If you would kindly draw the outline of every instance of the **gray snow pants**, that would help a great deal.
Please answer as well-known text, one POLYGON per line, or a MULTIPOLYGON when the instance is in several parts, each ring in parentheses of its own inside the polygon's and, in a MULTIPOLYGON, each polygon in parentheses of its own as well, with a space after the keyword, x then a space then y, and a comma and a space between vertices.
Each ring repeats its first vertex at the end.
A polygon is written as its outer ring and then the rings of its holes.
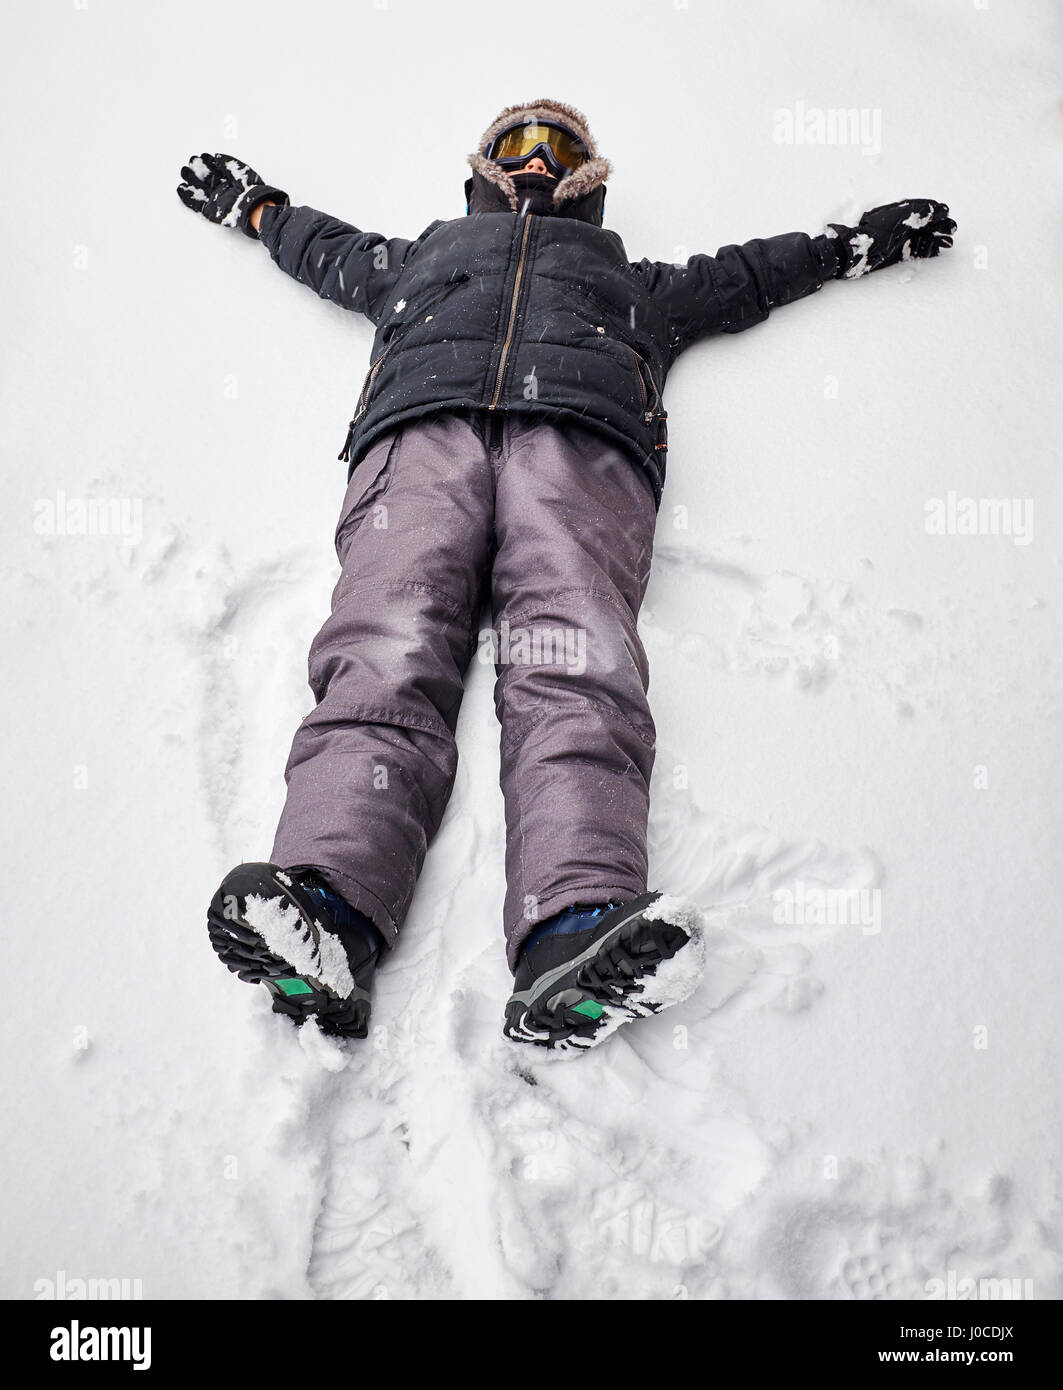
POLYGON ((344 499, 335 541, 342 568, 328 619, 311 646, 308 679, 317 704, 296 732, 286 771, 287 797, 271 857, 281 867, 312 866, 393 943, 410 905, 418 873, 451 794, 457 763, 455 732, 466 669, 477 646, 487 644, 496 665, 495 706, 501 726, 501 776, 507 829, 505 927, 510 966, 536 923, 574 904, 628 900, 646 891, 648 792, 655 732, 646 697, 648 665, 635 625, 650 571, 655 512, 650 483, 631 459, 590 430, 509 415, 492 443, 484 417, 447 414, 420 420, 377 440, 356 469, 344 499), (493 628, 480 635, 476 629, 489 584, 493 628))

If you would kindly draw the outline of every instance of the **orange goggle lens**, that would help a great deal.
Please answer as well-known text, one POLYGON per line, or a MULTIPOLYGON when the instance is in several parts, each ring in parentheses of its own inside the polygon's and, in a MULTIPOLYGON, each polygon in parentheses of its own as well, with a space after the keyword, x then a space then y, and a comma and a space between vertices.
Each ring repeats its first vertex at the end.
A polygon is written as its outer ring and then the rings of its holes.
POLYGON ((524 124, 495 138, 491 148, 491 159, 524 158, 542 144, 547 144, 559 162, 571 171, 579 167, 588 159, 585 145, 569 132, 544 124, 524 124))

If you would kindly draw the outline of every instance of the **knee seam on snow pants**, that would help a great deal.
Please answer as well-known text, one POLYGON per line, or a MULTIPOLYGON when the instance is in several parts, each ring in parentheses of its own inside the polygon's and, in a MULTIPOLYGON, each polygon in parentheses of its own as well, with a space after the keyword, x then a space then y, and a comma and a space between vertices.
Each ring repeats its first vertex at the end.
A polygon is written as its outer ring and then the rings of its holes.
MULTIPOLYGON (((389 763, 391 772, 396 776, 416 803, 420 819, 425 826, 430 828, 430 837, 437 830, 450 795, 449 787, 445 792, 438 816, 433 808, 433 802, 403 761, 402 751, 390 746, 386 738, 381 738, 381 750, 373 752, 374 758, 383 759, 390 753, 389 763)), ((452 750, 455 761, 457 756, 454 735, 444 726, 429 726, 418 721, 415 716, 394 716, 385 711, 364 711, 366 716, 344 717, 344 722, 356 729, 365 725, 380 730, 391 728, 407 728, 436 738, 448 749, 452 750)), ((451 780, 453 773, 422 749, 416 749, 418 756, 430 765, 445 783, 451 780)), ((317 728, 305 722, 300 731, 316 738, 333 736, 333 728, 317 728)))
MULTIPOLYGON (((514 716, 508 712, 503 694, 502 707, 499 717, 500 723, 517 724, 516 728, 501 738, 501 751, 508 754, 512 749, 524 743, 540 724, 546 720, 556 718, 557 712, 555 708, 544 708, 532 715, 514 716)), ((591 707, 628 728, 649 751, 654 752, 656 747, 656 736, 648 737, 614 705, 587 695, 581 695, 567 707, 574 712, 591 707)))
POLYGON ((621 617, 633 620, 637 619, 637 608, 633 608, 623 597, 619 590, 613 592, 592 586, 558 586, 548 591, 535 600, 533 607, 519 608, 514 611, 504 608, 497 615, 496 622, 504 618, 512 625, 535 619, 533 615, 541 610, 543 605, 563 596, 586 597, 603 600, 618 611, 621 617))
POLYGON ((454 743, 454 734, 444 723, 429 720, 416 715, 398 712, 381 707, 356 706, 337 711, 328 709, 329 727, 319 727, 310 722, 319 709, 320 704, 304 719, 302 729, 315 736, 327 736, 332 734, 331 725, 338 723, 351 725, 390 726, 412 729, 438 737, 450 743, 454 743))
POLYGON ((468 602, 457 599, 446 591, 435 585, 424 581, 400 581, 351 578, 348 583, 342 574, 338 586, 339 596, 337 602, 337 607, 358 595, 369 592, 394 590, 421 593, 437 599, 456 616, 472 615, 474 610, 468 602))

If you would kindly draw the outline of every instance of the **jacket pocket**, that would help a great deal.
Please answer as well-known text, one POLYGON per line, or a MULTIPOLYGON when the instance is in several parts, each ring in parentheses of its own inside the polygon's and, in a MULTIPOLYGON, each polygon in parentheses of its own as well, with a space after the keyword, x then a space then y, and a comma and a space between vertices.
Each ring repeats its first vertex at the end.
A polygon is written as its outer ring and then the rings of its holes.
POLYGON ((654 438, 654 453, 659 463, 663 466, 668 446, 667 412, 663 407, 663 399, 654 374, 649 364, 635 348, 629 348, 635 360, 643 390, 644 409, 643 420, 646 425, 653 428, 654 438))
POLYGON ((643 423, 653 431, 654 443, 652 448, 660 466, 664 464, 668 447, 667 412, 663 407, 663 399, 654 374, 650 366, 637 350, 628 345, 636 364, 642 389, 643 405, 643 423))
POLYGON ((644 357, 631 344, 625 344, 633 359, 640 386, 644 424, 650 425, 658 417, 663 415, 661 394, 657 386, 655 375, 644 357))

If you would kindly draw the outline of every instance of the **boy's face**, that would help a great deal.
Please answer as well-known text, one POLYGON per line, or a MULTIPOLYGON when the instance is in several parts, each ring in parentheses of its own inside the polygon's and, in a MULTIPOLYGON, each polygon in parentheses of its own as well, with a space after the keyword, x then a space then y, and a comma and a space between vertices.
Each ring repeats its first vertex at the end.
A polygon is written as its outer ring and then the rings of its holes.
POLYGON ((550 121, 526 120, 506 129, 485 143, 482 153, 488 159, 493 160, 509 175, 533 175, 557 181, 586 162, 589 156, 585 144, 568 128, 550 121))
POLYGON ((525 165, 515 172, 521 173, 538 174, 544 175, 552 179, 556 177, 549 169, 541 157, 536 156, 529 159, 525 165))

